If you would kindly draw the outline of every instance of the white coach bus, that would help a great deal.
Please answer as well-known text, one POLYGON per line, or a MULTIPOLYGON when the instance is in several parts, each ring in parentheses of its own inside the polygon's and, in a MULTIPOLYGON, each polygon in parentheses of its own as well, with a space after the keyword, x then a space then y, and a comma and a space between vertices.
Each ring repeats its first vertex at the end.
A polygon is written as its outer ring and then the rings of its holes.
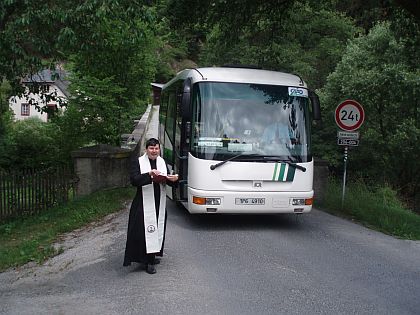
POLYGON ((177 202, 183 204, 190 213, 306 213, 311 211, 313 202, 313 177, 314 163, 311 148, 311 130, 312 120, 320 120, 320 109, 318 97, 308 89, 305 83, 299 76, 278 72, 251 68, 229 67, 211 67, 184 70, 162 87, 159 123, 159 137, 163 151, 162 154, 172 172, 179 174, 179 184, 176 189, 168 188, 168 196, 177 202))

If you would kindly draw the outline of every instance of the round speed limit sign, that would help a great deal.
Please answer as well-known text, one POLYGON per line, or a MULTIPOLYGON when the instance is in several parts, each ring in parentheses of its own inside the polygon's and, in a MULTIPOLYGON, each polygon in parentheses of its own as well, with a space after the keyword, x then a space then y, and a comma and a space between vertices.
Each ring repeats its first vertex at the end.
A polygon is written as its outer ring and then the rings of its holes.
POLYGON ((343 130, 348 131, 352 131, 356 130, 363 124, 364 120, 364 111, 362 106, 357 102, 353 100, 345 100, 336 107, 335 114, 335 120, 337 125, 343 130))

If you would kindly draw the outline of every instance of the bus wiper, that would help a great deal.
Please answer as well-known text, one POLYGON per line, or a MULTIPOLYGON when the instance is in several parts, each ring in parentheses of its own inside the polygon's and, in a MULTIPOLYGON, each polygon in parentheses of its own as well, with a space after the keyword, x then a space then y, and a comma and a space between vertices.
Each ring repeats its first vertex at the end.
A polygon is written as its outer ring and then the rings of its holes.
POLYGON ((287 164, 300 170, 304 172, 306 172, 306 168, 302 166, 292 162, 288 161, 281 161, 286 163, 287 163, 287 164))
POLYGON ((229 161, 230 161, 242 156, 254 156, 257 154, 249 154, 241 153, 243 154, 239 154, 231 157, 216 164, 211 165, 210 168, 212 170, 213 170, 229 161))
POLYGON ((282 160, 278 158, 280 157, 271 156, 267 156, 263 158, 266 160, 270 160, 278 162, 283 162, 302 171, 305 172, 306 172, 306 168, 293 162, 289 160, 282 160))

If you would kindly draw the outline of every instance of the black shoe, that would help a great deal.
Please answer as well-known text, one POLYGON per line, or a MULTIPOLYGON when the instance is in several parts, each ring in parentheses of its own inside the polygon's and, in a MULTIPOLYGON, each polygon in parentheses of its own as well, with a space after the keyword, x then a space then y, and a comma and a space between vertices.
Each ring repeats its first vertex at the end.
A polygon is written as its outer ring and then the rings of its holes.
POLYGON ((155 274, 156 272, 156 268, 153 266, 155 265, 149 264, 146 266, 146 272, 150 274, 155 274))
POLYGON ((160 259, 159 258, 155 258, 153 262, 150 264, 155 265, 160 264, 160 259))

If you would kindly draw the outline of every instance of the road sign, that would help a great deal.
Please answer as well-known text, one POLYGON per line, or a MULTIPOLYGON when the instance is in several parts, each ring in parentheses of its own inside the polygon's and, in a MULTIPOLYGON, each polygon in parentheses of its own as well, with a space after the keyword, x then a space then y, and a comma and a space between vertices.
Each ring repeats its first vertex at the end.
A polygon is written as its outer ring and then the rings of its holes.
POLYGON ((359 144, 359 140, 355 139, 348 139, 342 138, 338 138, 338 145, 351 146, 358 146, 359 144))
POLYGON ((359 138, 359 132, 353 132, 337 131, 337 137, 341 139, 354 139, 358 140, 359 138))
POLYGON ((364 111, 362 106, 357 102, 353 100, 345 100, 336 107, 335 114, 335 119, 336 123, 342 130, 349 131, 353 131, 359 128, 363 124, 364 120, 364 111))

